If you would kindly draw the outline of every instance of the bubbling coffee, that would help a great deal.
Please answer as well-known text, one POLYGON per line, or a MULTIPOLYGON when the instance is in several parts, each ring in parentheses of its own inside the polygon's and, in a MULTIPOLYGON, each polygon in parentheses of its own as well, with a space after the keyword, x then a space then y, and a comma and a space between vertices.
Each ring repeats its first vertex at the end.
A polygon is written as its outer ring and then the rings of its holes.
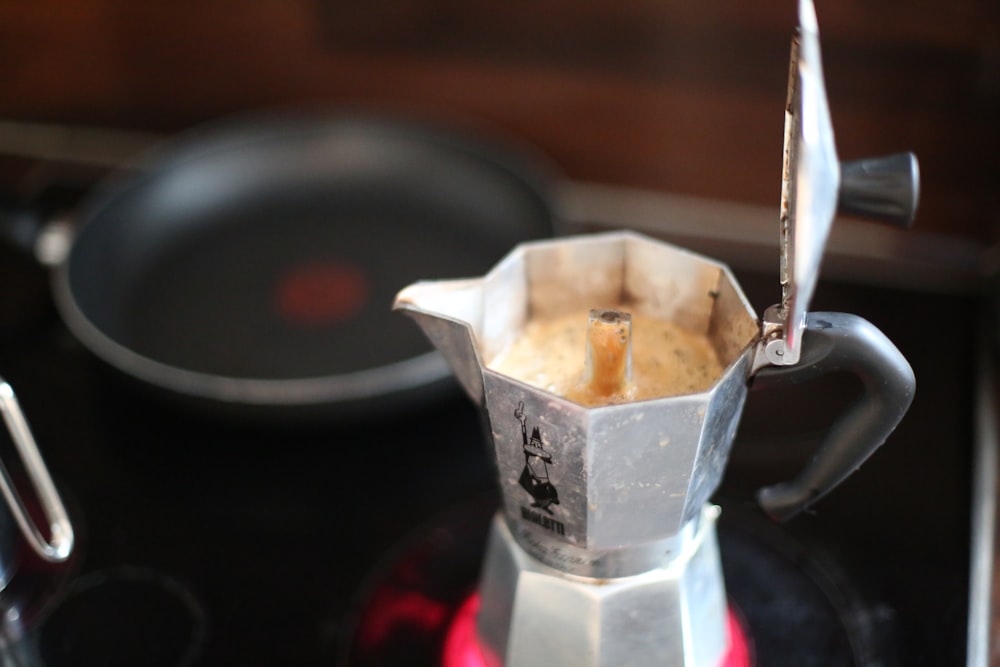
POLYGON ((622 305, 608 309, 579 312, 544 320, 529 320, 520 336, 486 365, 493 370, 589 407, 696 393, 708 390, 724 370, 712 345, 706 335, 687 330, 672 322, 624 311, 622 305))

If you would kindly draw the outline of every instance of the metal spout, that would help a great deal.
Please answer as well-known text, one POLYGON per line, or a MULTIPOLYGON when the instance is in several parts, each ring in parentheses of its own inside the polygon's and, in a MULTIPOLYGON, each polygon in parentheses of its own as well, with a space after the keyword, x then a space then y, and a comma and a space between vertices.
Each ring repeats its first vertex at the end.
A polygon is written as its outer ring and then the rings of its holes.
POLYGON ((483 319, 483 281, 479 279, 464 280, 419 282, 405 288, 397 294, 393 306, 394 310, 401 311, 415 321, 432 344, 445 358, 463 389, 478 406, 484 403, 482 369, 473 329, 483 319))

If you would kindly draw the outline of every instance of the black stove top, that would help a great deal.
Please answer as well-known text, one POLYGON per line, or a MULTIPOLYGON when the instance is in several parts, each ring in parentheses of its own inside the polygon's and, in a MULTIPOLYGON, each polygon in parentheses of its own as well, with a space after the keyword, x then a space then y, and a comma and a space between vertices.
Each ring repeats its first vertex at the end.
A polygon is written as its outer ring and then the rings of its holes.
MULTIPOLYGON (((362 422, 304 426, 245 426, 193 416, 148 398, 96 361, 67 332, 49 303, 46 272, 3 248, 0 254, 0 373, 14 385, 47 462, 68 503, 81 540, 73 569, 39 618, 38 650, 48 664, 338 665, 345 654, 360 605, 385 560, 437 516, 490 498, 491 469, 474 409, 457 391, 428 408, 377 415, 362 422)), ((884 448, 811 513, 771 531, 790 565, 811 573, 884 664, 943 666, 964 664, 968 583, 972 362, 975 302, 962 298, 826 284, 818 290, 813 309, 853 311, 872 320, 892 338, 915 367, 919 387, 911 412, 884 448)), ((791 476, 807 457, 818 435, 856 388, 842 377, 814 385, 751 395, 726 478, 717 499, 724 507, 722 544, 732 593, 760 599, 771 591, 774 574, 751 565, 753 548, 738 538, 760 522, 751 500, 756 487, 791 476)), ((758 310, 774 301, 773 275, 739 277, 758 310)), ((859 648, 851 658, 829 650, 827 664, 876 664, 859 648)))

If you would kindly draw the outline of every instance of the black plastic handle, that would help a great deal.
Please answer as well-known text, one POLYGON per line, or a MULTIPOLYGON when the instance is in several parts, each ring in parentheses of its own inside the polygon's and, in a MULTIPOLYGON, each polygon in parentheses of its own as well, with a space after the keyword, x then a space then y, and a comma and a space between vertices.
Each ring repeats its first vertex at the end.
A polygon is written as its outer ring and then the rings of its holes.
POLYGON ((916 156, 912 153, 901 153, 888 156, 863 159, 841 163, 841 175, 838 199, 838 214, 850 215, 903 227, 909 227, 915 219, 919 196, 919 168, 916 156))
POLYGON ((789 520, 834 488, 861 465, 888 437, 906 413, 915 392, 915 380, 911 366, 891 341, 871 323, 857 316, 843 313, 809 313, 799 365, 763 368, 756 376, 753 388, 764 388, 778 382, 801 382, 833 371, 847 371, 857 376, 863 383, 864 393, 835 423, 804 470, 792 481, 762 488, 757 493, 758 502, 769 515, 778 520, 789 520))

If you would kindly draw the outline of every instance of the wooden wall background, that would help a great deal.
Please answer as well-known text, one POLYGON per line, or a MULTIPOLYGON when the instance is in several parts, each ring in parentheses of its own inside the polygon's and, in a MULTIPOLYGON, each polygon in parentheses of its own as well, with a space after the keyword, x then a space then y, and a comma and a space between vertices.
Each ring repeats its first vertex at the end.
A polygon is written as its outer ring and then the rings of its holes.
MULTIPOLYGON (((571 177, 776 206, 788 40, 795 21, 795 2, 632 0, 599 3, 592 0, 127 0, 0 0, 0 117, 170 132, 233 112, 284 105, 357 106, 410 111, 440 119, 459 119, 512 133, 536 145, 571 177)), ((1000 3, 990 0, 818 0, 828 88, 840 154, 846 159, 913 148, 921 158, 925 187, 918 228, 995 241, 1000 185, 998 126, 1000 122, 1000 3)))

